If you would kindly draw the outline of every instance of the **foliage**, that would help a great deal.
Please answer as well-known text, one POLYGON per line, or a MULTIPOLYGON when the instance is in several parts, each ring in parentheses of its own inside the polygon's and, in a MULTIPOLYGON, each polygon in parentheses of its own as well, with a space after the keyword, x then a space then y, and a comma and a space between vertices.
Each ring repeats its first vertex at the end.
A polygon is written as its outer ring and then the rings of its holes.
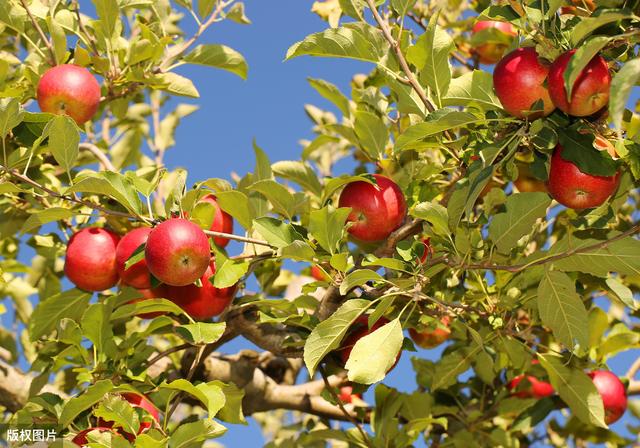
MULTIPOLYGON (((29 364, 30 389, 18 402, 0 398, 8 424, 57 424, 67 438, 109 416, 123 429, 134 433, 151 415, 116 396, 124 392, 146 393, 164 417, 132 442, 121 439, 112 446, 196 447, 252 414, 275 439, 269 446, 323 446, 328 441, 351 446, 408 447, 421 438, 430 446, 526 446, 539 441, 555 446, 596 441, 628 446, 634 442, 606 428, 602 400, 584 372, 603 367, 613 355, 639 346, 636 293, 640 290, 636 183, 640 175, 640 115, 627 107, 631 91, 638 81, 638 2, 618 0, 566 4, 562 1, 487 2, 402 0, 323 0, 312 7, 330 25, 291 45, 285 59, 307 56, 357 59, 372 64, 370 73, 355 75, 347 93, 325 80, 309 78, 309 84, 341 114, 307 105, 315 136, 304 144, 300 160, 272 162, 256 144, 254 171, 236 179, 188 179, 185 169, 167 170, 163 155, 175 145, 175 131, 198 107, 180 102, 181 97, 198 98, 198 86, 174 70, 184 64, 207 65, 245 78, 252 75, 242 55, 227 45, 198 42, 203 30, 225 19, 250 25, 242 3, 231 0, 93 0, 97 17, 86 16, 77 1, 7 0, 0 5, 0 132, 3 150, 0 171, 0 265, 3 312, 15 311, 18 332, 0 327, 1 368, 29 364), (136 302, 136 291, 124 286, 93 295, 64 284, 63 258, 69 235, 88 225, 106 226, 121 234, 139 225, 152 226, 177 213, 209 229, 213 211, 197 201, 210 192, 242 228, 243 253, 233 255, 214 245, 216 272, 210 280, 218 289, 241 284, 235 302, 214 322, 197 322, 164 297, 136 302), (494 92, 490 73, 478 64, 469 33, 478 16, 510 22, 518 29, 520 44, 532 45, 549 61, 572 47, 580 47, 564 76, 569 91, 585 64, 599 51, 613 73, 609 109, 583 120, 557 111, 545 118, 522 120, 507 116, 494 92), (356 181, 374 183, 373 171, 391 177, 403 191, 410 212, 405 224, 386 240, 373 245, 353 244, 347 231, 349 210, 337 205, 342 187, 356 181), (559 141, 581 171, 600 176, 623 172, 617 193, 600 207, 583 211, 563 208, 542 192, 520 192, 512 185, 526 169, 539 181, 547 181, 551 153, 559 141), (83 65, 100 78, 103 98, 94 119, 79 127, 68 117, 40 112, 29 106, 41 75, 54 64, 83 65), (451 340, 437 360, 427 360, 402 330, 436 328, 444 315, 451 317, 451 340), (538 400, 514 397, 505 384, 531 369, 554 385, 558 395, 538 400), (416 392, 403 393, 382 384, 398 353, 411 357, 416 376, 416 392), (374 402, 363 406, 341 403, 336 391, 346 381, 358 382, 357 391, 374 388, 374 402), (225 359, 212 352, 241 335, 271 354, 240 353, 225 359), (357 341, 346 364, 340 363, 340 345, 363 316, 373 332, 357 341), (285 260, 320 266, 328 278, 314 282, 282 267, 285 260), (612 142, 619 158, 614 159, 594 146, 596 132, 612 142), (356 160, 353 173, 336 173, 333 168, 343 157, 356 160), (238 368, 220 377, 213 366, 226 361, 238 368), (184 20, 197 20, 196 35, 184 35, 184 20), (273 355, 285 364, 284 372, 267 367, 273 355), (292 294, 284 288, 302 277, 306 284, 292 294), (567 408, 566 419, 546 418, 552 411, 567 408), (335 429, 329 420, 345 421, 345 431, 335 429), (256 293, 245 288, 251 278, 260 286, 256 293), (30 262, 24 262, 26 250, 36 251, 30 262), (152 319, 141 319, 144 313, 161 313, 152 319), (282 409, 295 412, 289 420, 282 409)), ((629 394, 640 391, 631 377, 629 394)), ((483 39, 505 39, 489 32, 483 39)), ((139 250, 128 263, 143 259, 139 250)))

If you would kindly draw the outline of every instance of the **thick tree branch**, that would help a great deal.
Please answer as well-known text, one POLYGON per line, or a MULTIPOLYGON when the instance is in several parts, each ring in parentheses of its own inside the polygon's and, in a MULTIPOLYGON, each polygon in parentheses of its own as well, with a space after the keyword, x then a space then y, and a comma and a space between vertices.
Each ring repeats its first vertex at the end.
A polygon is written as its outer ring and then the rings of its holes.
MULTIPOLYGON (((28 400, 30 387, 35 377, 31 375, 22 372, 17 368, 0 359, 0 405, 4 406, 9 412, 15 412, 22 408, 28 400)), ((46 384, 40 392, 50 392, 60 396, 64 399, 68 396, 51 385, 46 384)))

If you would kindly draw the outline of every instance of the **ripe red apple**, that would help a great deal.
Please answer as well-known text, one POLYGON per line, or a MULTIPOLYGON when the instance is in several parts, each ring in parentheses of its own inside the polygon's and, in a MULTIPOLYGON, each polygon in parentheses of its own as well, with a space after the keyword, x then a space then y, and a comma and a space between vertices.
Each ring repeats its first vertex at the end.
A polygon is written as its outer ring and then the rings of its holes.
POLYGON ((521 374, 512 379, 506 387, 513 393, 510 395, 521 398, 535 398, 539 399, 553 395, 555 392, 550 383, 539 380, 531 375, 526 375, 521 374))
POLYGON ((122 282, 127 285, 139 289, 147 289, 151 287, 151 281, 149 272, 145 258, 132 265, 127 269, 125 269, 126 262, 140 245, 146 243, 148 236, 151 231, 150 227, 140 227, 129 232, 121 239, 116 248, 116 258, 118 273, 122 282))
MULTIPOLYGON (((209 230, 218 232, 229 233, 233 233, 233 218, 226 212, 221 209, 217 202, 216 198, 213 194, 209 194, 201 199, 201 202, 207 202, 211 204, 215 207, 215 213, 213 221, 209 230)), ((227 246, 229 242, 229 238, 214 237, 214 243, 219 247, 223 248, 227 246)))
POLYGON ((550 67, 548 84, 550 97, 557 108, 568 114, 574 116, 590 116, 608 104, 611 77, 606 61, 599 55, 595 56, 582 71, 574 83, 570 102, 565 87, 564 74, 570 60, 576 49, 566 52, 556 59, 550 67))
POLYGON ((534 119, 549 115, 555 107, 549 95, 546 84, 550 66, 540 60, 534 47, 521 47, 508 54, 496 65, 493 75, 494 89, 503 107, 510 115, 520 118, 534 119), (543 111, 528 112, 534 107, 534 103, 541 101, 543 102, 543 111))
POLYGON ((185 286, 168 286, 166 289, 166 297, 178 305, 193 318, 199 320, 209 319, 222 313, 233 300, 237 289, 237 285, 225 288, 215 288, 208 279, 215 274, 215 263, 212 261, 201 278, 202 287, 192 284, 185 286))
POLYGON ((579 210, 596 207, 606 202, 618 187, 620 174, 619 172, 612 176, 599 176, 583 173, 574 163, 567 161, 561 157, 563 148, 558 144, 551 159, 549 178, 547 185, 549 194, 556 200, 567 207, 579 210))
POLYGON ((433 348, 443 343, 450 337, 451 331, 449 328, 450 322, 450 317, 445 315, 440 320, 441 326, 439 326, 434 329, 426 329, 421 331, 411 328, 409 330, 409 334, 412 340, 419 346, 426 349, 433 348))
POLYGON ((80 125, 91 119, 97 111, 101 96, 100 86, 97 80, 86 68, 70 64, 64 64, 53 67, 46 71, 39 81, 37 88, 37 100, 41 110, 48 113, 68 115, 80 125))
POLYGON ((208 267, 211 259, 209 241, 206 235, 199 226, 185 219, 179 218, 171 218, 158 225, 149 233, 145 250, 145 258, 149 271, 159 280, 168 285, 177 286, 184 286, 193 283, 204 274, 208 267))
MULTIPOLYGON (((109 432, 113 434, 113 436, 122 437, 123 435, 111 428, 113 427, 97 426, 99 427, 92 427, 84 430, 76 434, 76 436, 72 439, 72 443, 82 447, 87 446, 89 442, 88 437, 88 433, 93 431, 104 432, 109 432)), ((130 441, 132 441, 136 438, 129 435, 125 437, 130 441)))
POLYGON ((313 265, 310 270, 311 276, 315 279, 319 281, 331 281, 331 278, 321 269, 319 265, 313 265))
MULTIPOLYGON (((127 303, 133 303, 142 301, 147 299, 164 298, 168 297, 166 291, 167 285, 162 284, 154 288, 144 289, 139 289, 137 290, 140 295, 140 298, 137 298, 130 301, 127 303)), ((148 313, 144 313, 138 314, 138 317, 145 319, 152 319, 159 316, 165 314, 162 312, 150 312, 148 313)))
MULTIPOLYGON (((390 322, 385 318, 379 318, 370 330, 368 327, 368 316, 362 315, 355 321, 350 332, 341 344, 341 348, 337 350, 344 366, 347 362, 354 346, 358 340, 390 322)), ((393 370, 399 361, 402 351, 400 351, 397 356, 394 364, 387 372, 393 370)))
POLYGON ((352 182, 343 189, 339 199, 339 207, 350 207, 352 211, 347 219, 353 224, 347 230, 352 236, 361 241, 370 242, 380 241, 385 239, 402 224, 406 216, 407 208, 404 196, 397 184, 390 179, 380 174, 373 174, 378 185, 373 185, 367 182, 361 181, 352 182))
POLYGON ((67 246, 64 270, 65 274, 78 288, 88 291, 102 291, 113 287, 118 282, 118 275, 116 265, 116 248, 119 238, 115 233, 102 228, 93 227, 80 230, 72 236, 67 246))
MULTIPOLYGON (((480 62, 484 64, 495 64, 501 59, 508 46, 503 43, 493 42, 489 42, 476 46, 473 50, 479 57, 480 62)), ((491 20, 477 21, 472 30, 472 35, 477 33, 485 29, 495 28, 511 38, 515 37, 517 35, 517 31, 511 23, 491 20)))
POLYGON ((433 247, 432 247, 430 242, 430 238, 423 238, 422 242, 424 246, 424 252, 420 259, 420 262, 424 264, 429 257, 433 257, 434 252, 433 247))
POLYGON ((338 397, 342 403, 351 404, 354 398, 356 398, 362 400, 362 398, 361 394, 354 394, 353 391, 353 387, 351 386, 344 386, 342 387, 341 387, 339 392, 338 397))
POLYGON ((595 386, 602 398, 605 412, 605 422, 610 425, 620 419, 625 412, 627 407, 627 395, 624 385, 616 375, 609 371, 601 370, 587 373, 592 379, 595 386))

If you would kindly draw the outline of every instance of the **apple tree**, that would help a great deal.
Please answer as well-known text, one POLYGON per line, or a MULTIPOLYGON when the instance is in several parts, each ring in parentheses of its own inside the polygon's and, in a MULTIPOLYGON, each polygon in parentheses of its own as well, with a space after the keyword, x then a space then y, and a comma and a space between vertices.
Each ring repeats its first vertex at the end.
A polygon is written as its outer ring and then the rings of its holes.
POLYGON ((408 447, 420 442, 429 446, 586 446, 589 442, 631 447, 640 409, 632 397, 640 392, 639 361, 628 363, 627 372, 612 372, 607 363, 618 354, 640 346, 636 293, 640 292, 640 254, 637 181, 640 176, 640 113, 629 98, 640 77, 638 2, 629 0, 511 0, 507 1, 323 0, 311 7, 328 25, 282 51, 287 60, 300 57, 350 58, 369 63, 370 72, 353 76, 350 93, 315 77, 308 81, 341 115, 307 105, 314 133, 297 160, 274 161, 255 143, 255 169, 232 179, 190 179, 185 169, 168 169, 162 160, 175 143, 175 129, 198 109, 179 98, 198 98, 198 86, 175 69, 195 63, 247 77, 248 63, 232 46, 201 41, 202 32, 226 19, 251 26, 243 4, 233 0, 65 0, 4 0, 0 6, 0 286, 4 327, 0 327, 0 406, 4 428, 55 428, 59 437, 51 446, 198 447, 252 416, 271 437, 270 446, 408 447), (416 379, 411 394, 384 385, 401 356, 410 358, 416 379), (240 337, 258 347, 231 354, 224 345, 240 337), (353 172, 338 171, 337 161, 350 158, 353 172), (186 21, 195 21, 195 34, 184 32, 186 21))

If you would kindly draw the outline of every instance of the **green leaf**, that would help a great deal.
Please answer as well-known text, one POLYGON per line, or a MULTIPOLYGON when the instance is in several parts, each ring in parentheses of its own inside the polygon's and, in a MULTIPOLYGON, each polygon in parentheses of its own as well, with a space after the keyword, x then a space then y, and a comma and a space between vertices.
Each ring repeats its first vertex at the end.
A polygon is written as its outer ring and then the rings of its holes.
POLYGON ((69 209, 58 207, 54 207, 41 210, 35 210, 34 213, 30 214, 28 218, 24 223, 21 229, 22 234, 26 233, 38 228, 43 225, 51 222, 55 222, 70 218, 74 216, 74 213, 69 209))
POLYGON ((579 43, 586 37, 598 28, 609 23, 624 19, 633 17, 631 14, 613 11, 603 11, 599 14, 600 15, 582 18, 576 26, 572 30, 570 34, 571 43, 574 48, 577 48, 579 43))
POLYGON ((372 384, 382 380, 394 364, 397 356, 402 347, 403 338, 402 327, 399 319, 396 318, 358 340, 352 350, 345 366, 348 372, 348 376, 349 380, 362 384, 372 384))
POLYGON ((283 258, 289 258, 298 261, 305 261, 312 262, 315 256, 315 251, 307 242, 297 240, 282 248, 280 253, 283 258))
POLYGON ((112 321, 131 317, 143 314, 154 313, 158 312, 165 313, 171 313, 177 315, 187 315, 182 308, 171 301, 163 298, 146 299, 132 303, 128 303, 114 310, 110 317, 112 321))
POLYGON ((280 161, 273 164, 272 167, 273 172, 276 176, 293 181, 305 189, 311 192, 317 196, 321 196, 322 192, 322 186, 316 174, 308 164, 298 161, 280 161))
POLYGON ((342 27, 327 30, 307 36, 304 40, 293 45, 288 49, 285 60, 304 55, 327 57, 333 57, 348 58, 377 63, 385 56, 388 51, 389 47, 380 30, 365 23, 360 22, 347 24, 342 27))
MULTIPOLYGON (((582 253, 575 254, 559 260, 554 261, 554 267, 559 270, 570 272, 581 272, 590 274, 600 277, 606 278, 610 272, 617 272, 623 275, 640 275, 640 241, 630 237, 612 243, 605 247, 592 250, 582 253)), ((554 245, 549 253, 551 255, 562 253, 570 249, 575 250, 601 244, 603 240, 587 239, 583 240, 569 236, 554 245)), ((615 236, 610 234, 609 238, 615 236)))
POLYGON ((254 230, 258 232, 267 242, 277 248, 282 248, 288 246, 295 241, 300 241, 304 238, 295 229, 292 225, 271 217, 264 217, 254 220, 253 225, 254 230))
POLYGON ((610 156, 606 151, 599 151, 593 147, 594 135, 588 135, 580 133, 574 129, 566 129, 558 133, 559 141, 563 148, 562 155, 563 159, 574 163, 584 173, 600 176, 614 176, 618 170, 618 164, 610 156))
POLYGON ((364 284, 369 281, 384 281, 384 278, 374 271, 369 269, 360 269, 352 272, 347 275, 340 285, 340 294, 344 295, 353 288, 364 284))
POLYGON ((76 183, 67 190, 68 193, 81 192, 108 196, 115 200, 132 213, 139 215, 143 214, 143 207, 138 194, 132 181, 128 178, 118 173, 106 171, 94 172, 86 174, 76 179, 76 183))
POLYGON ((247 423, 243 414, 242 405, 242 401, 244 397, 244 390, 232 383, 227 384, 220 381, 213 381, 209 383, 219 387, 223 392, 225 396, 225 406, 217 413, 217 418, 226 422, 237 424, 247 424, 247 423))
POLYGON ((140 423, 138 415, 128 401, 117 395, 109 395, 104 398, 93 414, 97 417, 109 422, 114 422, 116 426, 122 427, 126 433, 133 434, 138 434, 140 423))
POLYGON ((456 381, 458 376, 468 370, 476 356, 482 350, 482 346, 474 343, 471 348, 467 348, 452 352, 442 357, 436 366, 430 388, 433 391, 453 385, 456 381))
POLYGON ((108 38, 112 37, 115 31, 117 23, 119 19, 119 6, 117 0, 92 0, 94 4, 104 32, 106 37, 108 38))
POLYGON ((0 136, 3 140, 12 129, 19 125, 23 121, 25 113, 23 109, 21 108, 20 103, 16 98, 4 98, 0 100, 0 136))
POLYGON ((333 206, 329 205, 319 210, 314 210, 310 212, 309 219, 309 231, 315 238, 320 246, 332 255, 339 251, 340 242, 342 239, 346 221, 350 212, 350 208, 341 208, 335 209, 333 206))
POLYGON ((226 18, 240 24, 252 24, 251 20, 245 15, 245 8, 244 3, 240 2, 235 2, 229 9, 226 14, 226 18))
POLYGON ((519 239, 530 233, 537 220, 545 217, 547 209, 551 203, 551 199, 546 193, 536 192, 523 193, 513 194, 508 197, 506 203, 506 212, 494 215, 489 226, 489 235, 495 245, 501 253, 507 254, 516 246, 519 239))
POLYGON ((160 82, 159 88, 172 94, 194 98, 199 98, 199 92, 191 80, 187 78, 172 72, 168 72, 160 75, 156 75, 156 80, 160 82))
POLYGON ((56 59, 56 61, 63 61, 68 47, 67 42, 66 35, 63 27, 58 23, 57 18, 55 18, 50 15, 46 16, 46 22, 48 27, 52 42, 56 59))
POLYGON ((361 299, 350 299, 341 305, 338 310, 325 320, 319 323, 312 331, 305 343, 304 350, 304 361, 310 375, 314 375, 317 367, 327 354, 338 347, 348 330, 355 320, 371 306, 372 302, 361 299))
POLYGON ((66 401, 59 417, 59 424, 63 427, 68 426, 78 415, 104 398, 104 396, 112 390, 114 386, 110 380, 100 380, 89 386, 85 392, 66 401))
POLYGON ((175 330, 183 339, 193 344, 200 345, 213 343, 220 339, 224 332, 226 327, 226 322, 213 323, 197 322, 193 324, 186 324, 176 327, 175 330))
POLYGON ((76 163, 79 150, 79 145, 80 137, 77 126, 73 120, 65 115, 55 115, 47 125, 45 131, 49 138, 47 146, 58 163, 65 171, 69 171, 76 163))
POLYGON ((633 291, 616 278, 610 277, 606 279, 606 283, 609 288, 618 299, 625 305, 633 310, 637 309, 633 296, 633 291))
POLYGON ((457 111, 453 109, 441 109, 427 116, 427 121, 421 122, 412 126, 399 136, 394 147, 396 152, 408 149, 413 149, 414 146, 423 139, 439 134, 445 131, 483 121, 472 114, 467 112, 457 111))
POLYGON ((248 66, 244 58, 240 53, 233 49, 224 45, 214 44, 202 44, 197 46, 194 50, 185 56, 183 60, 188 63, 209 66, 219 68, 228 71, 237 75, 243 79, 247 77, 248 66))
POLYGON ((212 438, 218 437, 224 434, 227 430, 225 427, 213 420, 199 420, 194 422, 181 424, 173 432, 169 441, 169 448, 190 448, 196 446, 200 446, 202 442, 212 438))
POLYGON ((56 326, 59 321, 64 318, 68 318, 78 322, 86 309, 91 298, 91 294, 77 289, 73 289, 56 294, 39 303, 34 310, 29 323, 29 334, 32 342, 51 332, 56 326))
POLYGON ((296 213, 297 204, 296 197, 284 186, 271 179, 266 179, 256 182, 248 188, 253 191, 257 191, 265 197, 273 207, 274 211, 289 219, 296 213))
POLYGON ((164 382, 158 387, 161 389, 166 389, 180 391, 184 392, 194 397, 204 404, 209 416, 209 419, 213 419, 221 408, 225 405, 225 396, 220 387, 214 383, 202 383, 195 385, 185 379, 178 379, 169 383, 164 382))
POLYGON ((424 33, 420 36, 415 45, 410 47, 407 51, 407 59, 420 70, 420 80, 428 86, 437 106, 442 107, 441 99, 447 91, 451 80, 451 66, 449 60, 449 56, 455 46, 453 40, 446 31, 437 25, 439 14, 435 13, 430 19, 427 27, 424 33))
POLYGON ((378 159, 383 154, 389 138, 389 131, 382 118, 370 112, 362 110, 356 110, 354 118, 354 130, 357 136, 361 146, 373 159, 378 159))
POLYGON ((325 185, 323 197, 321 202, 324 203, 332 196, 335 191, 347 184, 354 182, 360 181, 367 182, 373 185, 375 184, 371 176, 349 176, 343 175, 343 176, 332 178, 325 185))
POLYGON ((640 57, 625 63, 622 67, 614 76, 612 80, 610 89, 609 114, 613 123, 618 130, 622 130, 623 116, 627 102, 635 85, 640 81, 640 57))
POLYGON ((204 18, 210 15, 216 3, 216 0, 197 0, 198 9, 198 13, 201 18, 204 18))
POLYGON ((566 274, 556 271, 545 271, 542 281, 537 289, 537 300, 539 313, 543 323, 550 328, 557 339, 568 348, 573 350, 576 343, 583 349, 588 349, 589 340, 588 327, 588 316, 587 311, 580 297, 576 292, 574 281, 566 274))
POLYGON ((109 356, 113 355, 116 351, 116 347, 114 341, 114 335, 110 320, 112 309, 106 302, 99 302, 88 307, 84 313, 81 320, 81 326, 84 334, 94 345, 97 353, 101 354, 103 353, 109 356))
POLYGON ((344 116, 350 116, 350 100, 340 91, 338 87, 331 83, 321 79, 307 78, 310 84, 321 96, 330 101, 342 112, 344 116))
POLYGON ((422 202, 416 205, 411 212, 411 215, 417 218, 422 219, 428 222, 432 225, 433 230, 437 235, 446 236, 450 235, 448 224, 449 219, 447 209, 436 201, 431 202, 422 202))
POLYGON ((390 0, 390 4, 394 11, 401 17, 406 15, 408 11, 410 11, 413 6, 416 2, 416 0, 390 0))
POLYGON ((547 372, 552 385, 565 403, 569 405, 574 415, 586 424, 592 424, 603 428, 607 428, 604 418, 604 410, 602 399, 593 382, 586 374, 579 370, 566 366, 564 359, 548 354, 542 354, 538 353, 537 357, 541 365, 547 372))
POLYGON ((229 191, 224 191, 216 193, 216 199, 218 204, 224 211, 228 213, 234 218, 246 229, 250 229, 252 225, 252 222, 255 217, 255 212, 246 194, 236 190, 229 191))
POLYGON ((574 54, 570 58, 563 75, 567 97, 567 98, 571 98, 574 85, 576 81, 586 66, 595 56, 599 54, 600 50, 610 42, 612 38, 605 36, 596 36, 579 46, 574 54))
POLYGON ((247 272, 249 268, 249 261, 241 259, 237 260, 229 258, 221 251, 216 249, 215 253, 216 261, 216 271, 213 280, 213 285, 217 288, 226 288, 235 285, 247 272))
POLYGON ((494 92, 493 87, 493 78, 491 74, 485 71, 479 70, 474 70, 456 78, 451 81, 448 91, 442 101, 443 106, 451 106, 476 107, 483 111, 498 110, 502 108, 501 104, 494 92))

